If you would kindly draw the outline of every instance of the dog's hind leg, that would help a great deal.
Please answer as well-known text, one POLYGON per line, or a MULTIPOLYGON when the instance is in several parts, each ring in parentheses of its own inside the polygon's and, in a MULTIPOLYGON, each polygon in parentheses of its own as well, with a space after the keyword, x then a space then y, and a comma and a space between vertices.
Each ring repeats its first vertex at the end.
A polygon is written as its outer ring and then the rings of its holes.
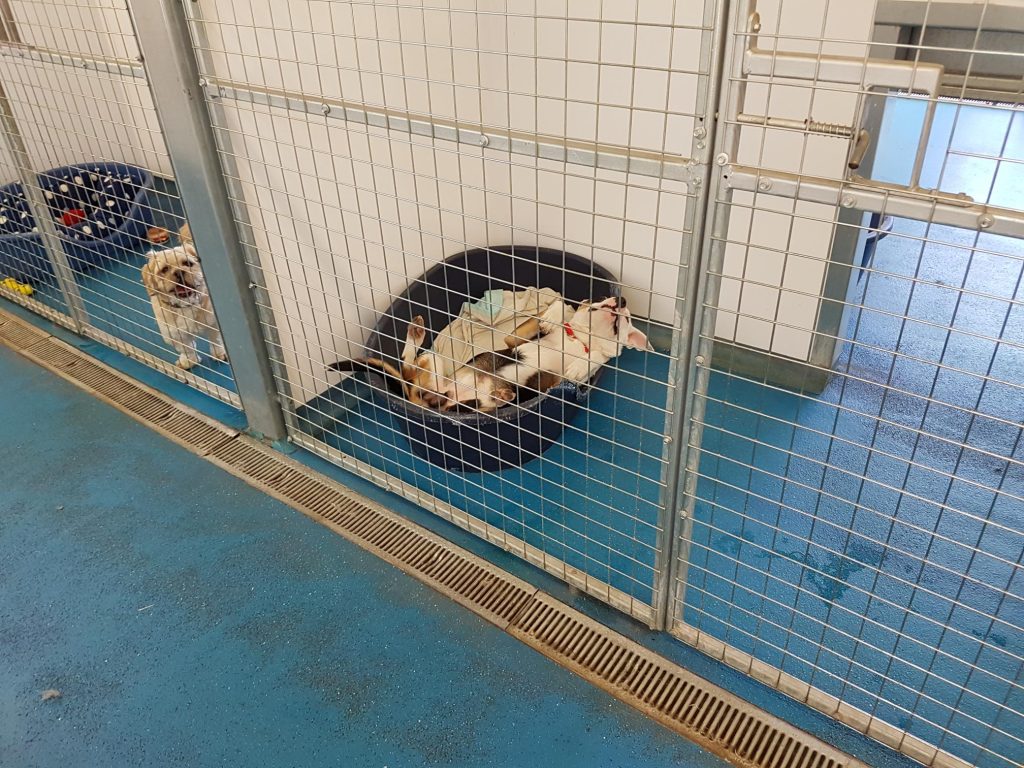
POLYGON ((511 349, 533 340, 541 333, 541 321, 535 317, 531 317, 516 327, 510 335, 506 336, 505 341, 506 346, 511 349))
POLYGON ((556 386, 562 381, 562 377, 549 371, 538 370, 528 377, 523 385, 524 389, 528 390, 530 397, 545 393, 550 389, 556 386))
POLYGON ((411 379, 415 376, 416 358, 426 339, 426 332, 423 316, 415 316, 408 326, 406 338, 401 355, 403 366, 403 373, 407 379, 411 379))
POLYGON ((426 331, 423 316, 415 316, 408 326, 406 339, 402 352, 402 377, 410 384, 408 398, 414 404, 422 406, 433 406, 440 402, 438 395, 442 387, 437 375, 434 357, 431 353, 419 354, 426 340, 426 331))
POLYGON ((212 357, 219 361, 223 362, 227 361, 227 356, 226 349, 223 343, 220 331, 212 330, 209 336, 212 357))

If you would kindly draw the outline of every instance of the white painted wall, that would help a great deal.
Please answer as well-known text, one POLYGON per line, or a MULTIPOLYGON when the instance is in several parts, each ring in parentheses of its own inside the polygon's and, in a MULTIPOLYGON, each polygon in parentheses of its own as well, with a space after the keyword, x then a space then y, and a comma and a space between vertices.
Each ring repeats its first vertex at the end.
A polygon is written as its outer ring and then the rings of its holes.
MULTIPOLYGON (((359 352, 380 312, 431 264, 467 248, 514 243, 557 247, 593 259, 620 277, 629 304, 637 313, 671 325, 683 249, 687 189, 680 183, 584 167, 347 123, 336 118, 226 101, 220 140, 235 154, 260 261, 266 272, 292 385, 306 398, 327 387, 322 363, 359 352)), ((322 98, 340 99, 388 113, 536 139, 687 156, 692 142, 701 22, 699 4, 658 1, 605 3, 601 22, 601 2, 544 2, 540 18, 534 2, 436 3, 437 7, 401 8, 388 4, 263 0, 249 4, 204 1, 199 7, 211 50, 206 63, 219 78, 322 98)))
POLYGON ((381 129, 358 130, 336 119, 314 118, 300 121, 283 110, 268 108, 229 108, 227 114, 256 245, 268 281, 289 370, 305 392, 323 388, 322 362, 359 353, 378 316, 410 282, 443 257, 474 247, 510 243, 561 248, 592 258, 623 278, 631 307, 644 316, 671 318, 683 244, 682 220, 687 202, 682 184, 638 176, 626 184, 625 174, 591 169, 401 134, 389 136, 381 129))
MULTIPOLYGON (((715 336, 799 360, 808 359, 826 267, 835 231, 835 207, 792 201, 764 194, 734 193, 731 211, 715 336)), ((834 0, 761 0, 756 4, 763 24, 759 44, 761 49, 864 57, 873 29, 874 2, 841 3, 834 0)), ((848 140, 755 126, 742 127, 737 161, 740 165, 842 180, 849 146, 848 140)), ((741 110, 749 114, 852 124, 858 108, 856 89, 804 81, 752 78, 741 110)))
POLYGON ((122 0, 8 0, 21 42, 27 46, 69 53, 135 60, 138 52, 129 15, 122 0))
MULTIPOLYGON (((323 389, 322 362, 358 351, 380 311, 431 263, 467 248, 514 242, 562 248, 596 260, 619 276, 632 309, 656 321, 671 324, 682 259, 687 192, 685 185, 376 129, 328 117, 225 101, 219 141, 236 160, 245 215, 251 221, 296 385, 311 393, 323 389)), ((202 18, 204 70, 244 86, 292 92, 310 99, 342 100, 377 111, 547 142, 686 157, 695 123, 701 3, 664 0, 602 3, 597 0, 481 0, 399 8, 388 1, 351 3, 320 0, 205 0, 191 9, 202 18)), ((832 208, 736 195, 717 332, 722 337, 800 359, 806 356, 831 237, 832 208)), ((124 160, 170 174, 149 93, 142 81, 20 58, 0 54, 0 70, 38 169, 89 159, 124 160)), ((23 41, 40 47, 124 59, 138 56, 126 11, 113 0, 67 5, 18 0, 12 3, 23 41)), ((869 40, 874 4, 810 0, 761 0, 762 47, 817 51, 819 36, 838 41, 869 40)), ((744 127, 738 162, 838 178, 846 155, 846 141, 744 127)), ((853 94, 799 83, 751 84, 743 109, 756 114, 850 122, 857 104, 853 94)), ((860 42, 825 42, 822 51, 863 55, 860 42)))
MULTIPOLYGON (((0 74, 36 171, 89 160, 117 160, 145 167, 156 173, 171 175, 171 168, 159 129, 148 86, 142 79, 40 60, 29 55, 22 57, 18 48, 0 45, 0 74)), ((138 61, 138 50, 126 8, 113 0, 93 0, 77 3, 61 3, 13 0, 10 5, 22 43, 36 48, 91 57, 138 61)))

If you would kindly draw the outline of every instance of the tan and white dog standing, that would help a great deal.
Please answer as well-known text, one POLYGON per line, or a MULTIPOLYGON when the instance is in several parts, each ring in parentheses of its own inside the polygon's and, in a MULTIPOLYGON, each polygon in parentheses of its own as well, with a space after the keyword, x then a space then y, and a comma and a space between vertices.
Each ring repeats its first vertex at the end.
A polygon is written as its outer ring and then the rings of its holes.
POLYGON ((173 248, 148 252, 148 259, 141 272, 143 284, 150 298, 156 320, 162 337, 179 354, 177 365, 186 371, 201 362, 196 343, 201 336, 209 340, 211 356, 220 361, 227 360, 226 353, 190 231, 187 224, 180 231, 181 245, 173 248))

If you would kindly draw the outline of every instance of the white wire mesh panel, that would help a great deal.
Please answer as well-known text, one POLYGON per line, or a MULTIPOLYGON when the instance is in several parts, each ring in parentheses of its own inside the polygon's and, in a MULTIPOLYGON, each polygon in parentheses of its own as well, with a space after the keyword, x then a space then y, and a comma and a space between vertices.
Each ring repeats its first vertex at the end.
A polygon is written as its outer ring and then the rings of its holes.
MULTIPOLYGON (((75 314, 84 334, 237 406, 231 371, 216 343, 216 325, 205 290, 189 255, 173 248, 181 242, 179 232, 185 221, 126 7, 123 3, 30 1, 10 3, 5 27, 18 41, 0 46, 0 72, 18 131, 23 139, 39 193, 43 196, 71 270, 79 303, 75 314), (152 300, 141 278, 150 250, 158 254, 152 300), (193 352, 191 339, 208 337, 193 352)), ((15 194, 0 212, 6 228, 0 242, 7 257, 0 272, 30 286, 39 304, 63 311, 65 299, 52 276, 51 260, 33 238, 34 218, 24 215, 17 187, 6 187, 15 194), (24 243, 36 249, 29 256, 24 243)))
POLYGON ((688 160, 704 112, 697 107, 706 84, 711 36, 703 5, 670 2, 563 4, 511 2, 429 6, 366 2, 204 3, 193 5, 195 43, 213 104, 215 127, 255 276, 266 288, 261 299, 281 390, 291 407, 293 439, 369 476, 646 620, 650 621, 666 464, 666 404, 672 402, 667 351, 680 322, 677 313, 694 208, 688 160), (549 395, 544 406, 461 416, 482 425, 452 438, 456 417, 436 411, 411 416, 362 374, 344 378, 325 370, 331 362, 360 356, 376 328, 380 343, 397 350, 415 313, 425 315, 433 336, 461 315, 472 334, 496 320, 467 308, 489 289, 503 289, 498 304, 525 290, 546 287, 573 301, 608 297, 601 269, 621 286, 628 308, 661 352, 628 349, 605 365, 594 386, 549 395), (479 249, 469 264, 449 268, 422 298, 403 302, 403 294, 441 260, 479 249), (503 470, 470 471, 442 463, 471 451, 475 468, 507 459, 503 470), (490 430, 510 421, 521 425, 493 440, 490 430), (555 258, 557 269, 538 269, 536 259, 555 258), (547 437, 554 441, 546 451, 526 449, 547 437))
MULTIPOLYGON (((21 167, 25 158, 17 159, 17 153, 8 149, 18 140, 16 128, 7 121, 1 130, 3 141, 0 147, 0 173, 6 183, 0 186, 0 205, 3 209, 0 217, 0 295, 9 301, 20 304, 59 323, 71 326, 73 321, 46 251, 43 235, 35 224, 32 206, 20 180, 23 174, 32 177, 30 169, 21 167)), ((9 101, 0 96, 3 102, 9 107, 9 101)))
POLYGON ((1002 48, 981 46, 997 22, 993 4, 904 3, 899 14, 880 1, 878 19, 898 18, 903 28, 874 27, 873 4, 776 1, 739 6, 734 19, 720 150, 725 158, 712 205, 714 220, 690 434, 692 479, 675 607, 676 633, 927 763, 953 755, 967 763, 997 768, 1019 764, 1024 751, 1022 554, 1024 314, 1022 308, 1024 141, 1020 31, 1002 48))

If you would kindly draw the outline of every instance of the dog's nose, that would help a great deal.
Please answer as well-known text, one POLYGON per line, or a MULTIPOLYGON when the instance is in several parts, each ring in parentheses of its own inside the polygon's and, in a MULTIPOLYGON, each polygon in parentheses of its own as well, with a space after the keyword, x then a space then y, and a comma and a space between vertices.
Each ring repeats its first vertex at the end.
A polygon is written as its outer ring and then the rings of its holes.
POLYGON ((617 297, 616 308, 621 309, 626 308, 626 299, 622 296, 617 297))

